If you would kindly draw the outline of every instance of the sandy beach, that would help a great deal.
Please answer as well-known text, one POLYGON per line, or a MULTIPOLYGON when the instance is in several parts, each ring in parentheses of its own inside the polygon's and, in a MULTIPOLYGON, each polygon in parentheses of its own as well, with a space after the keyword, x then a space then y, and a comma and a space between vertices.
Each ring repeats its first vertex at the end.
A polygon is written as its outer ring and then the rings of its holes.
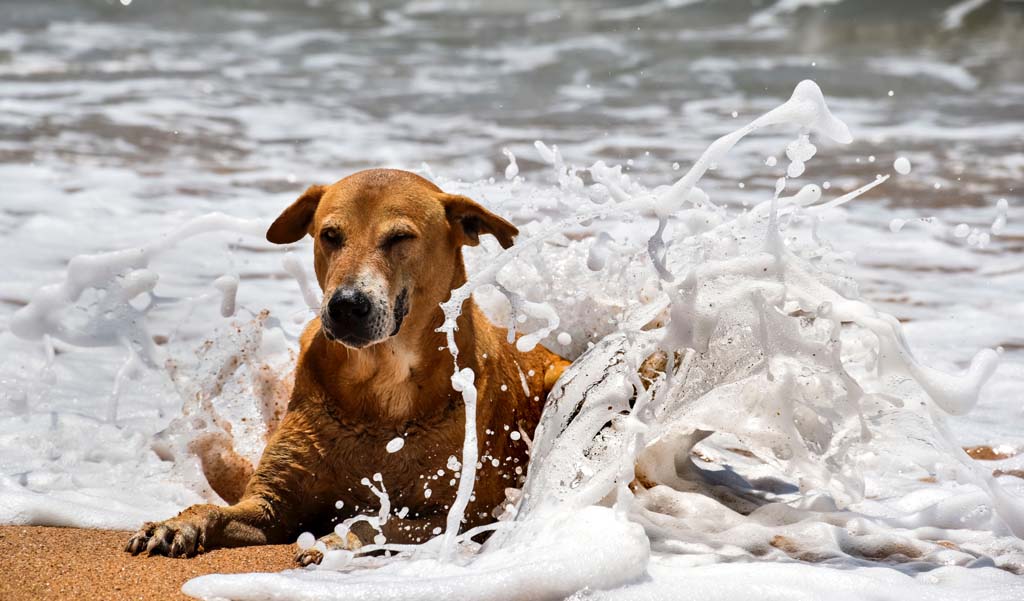
POLYGON ((129 532, 46 527, 0 526, 0 599, 7 601, 52 599, 153 600, 191 599, 180 592, 181 585, 193 577, 211 573, 236 573, 260 571, 279 571, 293 567, 294 545, 282 545, 216 550, 191 559, 171 559, 164 557, 134 557, 122 551, 129 532))

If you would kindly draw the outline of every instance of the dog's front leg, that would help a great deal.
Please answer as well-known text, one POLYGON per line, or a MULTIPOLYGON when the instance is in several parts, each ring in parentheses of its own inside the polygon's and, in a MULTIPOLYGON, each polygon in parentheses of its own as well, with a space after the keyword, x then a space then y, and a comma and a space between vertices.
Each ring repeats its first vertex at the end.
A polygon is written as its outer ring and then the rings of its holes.
POLYGON ((269 542, 267 516, 273 512, 265 500, 255 497, 244 499, 235 505, 227 507, 211 505, 194 505, 181 512, 178 516, 162 522, 152 522, 145 524, 128 542, 124 550, 134 555, 144 552, 172 557, 189 557, 209 549, 264 544, 269 542))
POLYGON ((256 471, 247 486, 243 497, 237 504, 226 507, 206 504, 192 506, 167 521, 145 524, 128 542, 124 550, 135 555, 143 552, 174 557, 189 557, 201 552, 219 548, 290 542, 301 522, 312 509, 307 501, 315 496, 316 475, 323 464, 323 458, 311 442, 309 419, 298 413, 288 413, 266 448, 256 471))

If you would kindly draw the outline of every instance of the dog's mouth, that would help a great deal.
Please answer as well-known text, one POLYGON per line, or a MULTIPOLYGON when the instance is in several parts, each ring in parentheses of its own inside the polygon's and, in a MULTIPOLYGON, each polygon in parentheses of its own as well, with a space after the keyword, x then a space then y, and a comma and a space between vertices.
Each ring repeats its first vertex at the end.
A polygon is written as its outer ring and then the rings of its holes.
POLYGON ((340 343, 348 347, 357 349, 364 348, 383 341, 398 334, 410 309, 408 288, 403 288, 397 297, 388 316, 385 303, 380 303, 363 318, 358 320, 350 319, 335 320, 327 310, 321 313, 321 330, 328 340, 340 343), (390 316, 390 325, 387 321, 390 316))
POLYGON ((377 341, 349 332, 336 333, 329 323, 322 322, 322 331, 327 339, 334 342, 339 342, 350 348, 363 348, 377 342, 377 341))
POLYGON ((409 310, 408 301, 408 289, 404 287, 396 299, 393 311, 393 317, 394 327, 389 336, 394 336, 398 333, 409 310))

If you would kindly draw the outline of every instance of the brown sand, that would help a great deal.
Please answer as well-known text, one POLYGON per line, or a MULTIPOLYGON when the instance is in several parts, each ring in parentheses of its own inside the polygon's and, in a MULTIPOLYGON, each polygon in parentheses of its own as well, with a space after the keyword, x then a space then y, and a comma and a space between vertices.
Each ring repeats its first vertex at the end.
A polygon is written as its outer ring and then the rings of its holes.
POLYGON ((970 447, 964 447, 964 451, 971 457, 976 460, 989 461, 1002 460, 1013 457, 1018 453, 1013 451, 1007 452, 1003 452, 997 451, 990 446, 986 445, 981 445, 970 447))
POLYGON ((56 599, 95 600, 182 600, 191 599, 180 592, 180 587, 189 579, 203 574, 266 571, 276 572, 294 567, 295 545, 279 545, 217 550, 189 559, 173 559, 162 557, 132 556, 122 551, 130 532, 44 527, 0 526, 0 600, 9 601, 56 599))

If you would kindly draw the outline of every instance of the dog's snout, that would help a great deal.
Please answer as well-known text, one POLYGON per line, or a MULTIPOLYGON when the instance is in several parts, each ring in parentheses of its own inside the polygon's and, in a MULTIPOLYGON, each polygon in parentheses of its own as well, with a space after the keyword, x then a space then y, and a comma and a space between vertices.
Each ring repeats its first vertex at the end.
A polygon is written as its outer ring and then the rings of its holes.
POLYGON ((344 288, 336 291, 329 302, 328 309, 331 319, 340 322, 351 319, 364 319, 370 314, 372 307, 370 299, 364 292, 354 288, 344 288))

